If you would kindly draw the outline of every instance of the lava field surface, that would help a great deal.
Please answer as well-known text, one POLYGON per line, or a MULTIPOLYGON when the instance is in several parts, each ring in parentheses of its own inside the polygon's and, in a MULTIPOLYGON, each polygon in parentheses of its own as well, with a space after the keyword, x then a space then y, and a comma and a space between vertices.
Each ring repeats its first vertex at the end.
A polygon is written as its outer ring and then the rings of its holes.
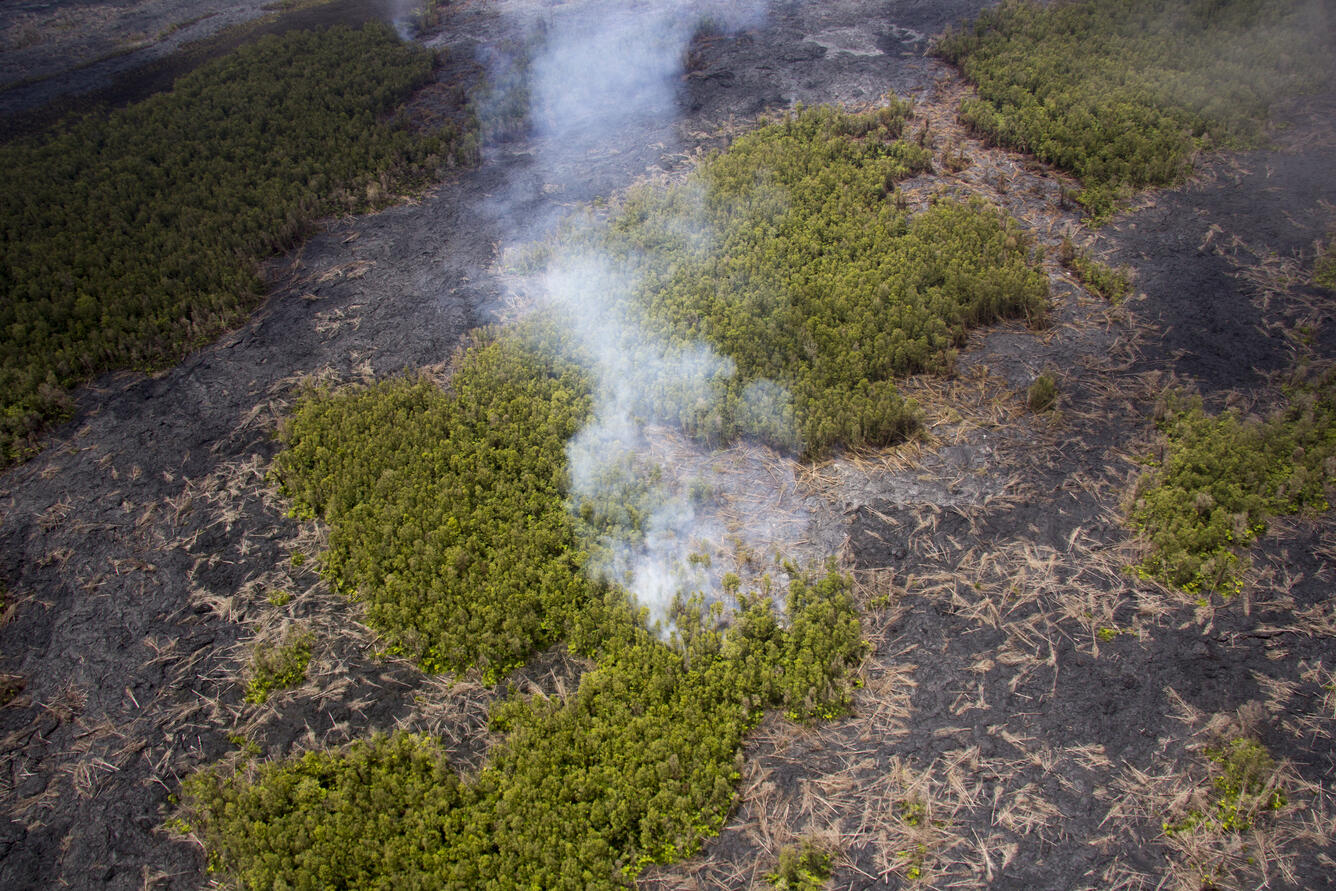
MULTIPOLYGON (((1171 385, 1204 394, 1207 404, 1265 411, 1300 355, 1336 360, 1331 294, 1309 287, 1300 271, 1336 219, 1336 96, 1289 105, 1270 148, 1207 158, 1189 183, 1142 197, 1105 227, 1091 230, 1063 201, 1064 175, 973 139, 954 118, 967 84, 926 52, 933 36, 988 4, 961 0, 776 2, 752 28, 697 42, 676 89, 676 115, 540 168, 541 135, 487 148, 482 164, 378 214, 329 220, 303 245, 266 265, 269 298, 247 323, 158 375, 110 374, 75 392, 76 414, 35 458, 0 475, 0 575, 11 593, 0 621, 0 672, 17 694, 0 713, 0 888, 203 888, 213 883, 203 851, 163 828, 182 777, 232 752, 239 733, 274 757, 405 726, 440 734, 465 769, 485 757, 486 708, 505 688, 431 678, 405 662, 377 658, 374 637, 311 568, 322 531, 290 517, 266 475, 277 424, 303 383, 367 380, 424 368, 443 377, 467 331, 504 313, 511 294, 497 254, 516 216, 542 222, 648 177, 676 175, 765 112, 803 104, 871 105, 890 91, 916 100, 915 120, 930 123, 935 153, 968 159, 904 184, 910 202, 977 194, 1008 209, 1048 251, 1053 310, 1044 328, 1007 324, 974 332, 950 378, 911 378, 903 388, 928 408, 926 437, 886 453, 842 456, 799 470, 799 483, 845 568, 855 575, 871 648, 852 716, 810 728, 768 717, 748 745, 738 801, 726 828, 693 858, 641 874, 643 888, 738 888, 762 885, 781 847, 814 836, 835 851, 831 887, 1148 888, 1188 881, 1162 838, 1162 815, 1203 777, 1202 740, 1225 725, 1246 728, 1287 764, 1298 815, 1275 831, 1270 888, 1336 888, 1336 695, 1329 686, 1336 663, 1336 517, 1279 519, 1257 547, 1244 595, 1203 603, 1130 574, 1140 548, 1127 522, 1128 499, 1156 442, 1156 406, 1171 385), (319 629, 322 641, 303 687, 263 705, 246 704, 239 671, 269 608, 260 592, 277 586, 296 593, 286 613, 319 629), (1133 294, 1118 306, 1087 293, 1054 258, 1063 237, 1133 272, 1133 294), (1044 370, 1060 384, 1056 411, 1028 412, 1025 388, 1044 370), (922 851, 922 882, 904 878, 905 851, 922 851), (910 821, 899 806, 913 794, 930 815, 910 821)), ((258 15, 260 2, 22 3, 1 12, 3 77, 0 111, 25 113, 60 94, 104 88, 202 29, 258 15), (81 34, 76 51, 46 32, 61 15, 81 34), (146 46, 97 63, 135 29, 146 46), (97 9, 109 25, 83 28, 97 9)), ((462 2, 420 41, 480 59, 513 28, 506 5, 462 2)), ((580 667, 554 651, 527 667, 515 682, 542 690, 565 686, 580 667)), ((472 87, 484 75, 482 64, 442 69, 441 80, 472 87)))

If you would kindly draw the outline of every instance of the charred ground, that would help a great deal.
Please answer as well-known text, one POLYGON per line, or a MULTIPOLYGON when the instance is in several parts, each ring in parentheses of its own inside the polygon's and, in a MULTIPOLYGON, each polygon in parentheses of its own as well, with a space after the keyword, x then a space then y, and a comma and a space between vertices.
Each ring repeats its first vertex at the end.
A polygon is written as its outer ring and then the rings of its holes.
MULTIPOLYGON (((638 134, 596 158, 573 160, 564 183, 531 181, 524 142, 511 143, 425 197, 373 216, 337 220, 268 270, 272 296, 246 326, 156 377, 113 375, 78 393, 78 415, 39 456, 0 480, 0 575, 9 590, 0 640, 0 666, 21 690, 0 712, 7 824, 0 827, 0 883, 8 887, 200 887, 208 882, 202 852, 161 830, 180 776, 249 744, 274 757, 403 725, 440 734, 463 765, 477 764, 485 744, 486 703, 501 691, 466 682, 451 687, 402 663, 375 658, 376 642, 295 554, 317 553, 316 530, 287 518, 264 473, 277 447, 270 432, 301 379, 349 380, 435 366, 507 296, 492 267, 501 223, 478 213, 496 193, 538 214, 621 187, 653 168, 676 169, 701 145, 718 145, 727 124, 791 102, 871 102, 890 89, 915 98, 935 140, 939 174, 909 188, 923 202, 936 190, 985 195, 1015 213, 1046 246, 1066 236, 1135 273, 1134 296, 1118 308, 1089 296, 1050 258, 1055 307, 1046 331, 1007 327, 976 335, 952 379, 908 383, 932 408, 929 440, 883 456, 846 457, 810 468, 806 483, 848 533, 843 557, 860 580, 874 647, 854 717, 814 730, 767 722, 751 745, 736 816, 699 857, 641 878, 646 887, 747 886, 762 881, 782 847, 813 835, 834 849, 836 887, 907 886, 905 852, 919 852, 929 881, 1019 888, 1140 887, 1170 872, 1178 855, 1161 839, 1161 812, 1204 776, 1203 743, 1227 721, 1248 725, 1277 758, 1289 759, 1309 823, 1274 886, 1332 887, 1333 695, 1314 665, 1336 665, 1330 593, 1336 534, 1330 515, 1277 522, 1260 546, 1245 596, 1202 604, 1138 581, 1124 570, 1138 557, 1124 521, 1127 497, 1156 441, 1151 419, 1167 385, 1196 388, 1217 404, 1266 407, 1276 394, 1274 377, 1304 352, 1333 357, 1331 296, 1305 284, 1315 244, 1334 223, 1336 144, 1330 95, 1292 109, 1274 148, 1210 160, 1199 176, 1090 232, 1062 205, 1062 176, 974 141, 953 118, 963 87, 949 70, 923 55, 927 37, 983 4, 841 2, 779 5, 759 29, 699 42, 680 92, 685 122, 652 140, 638 134), (320 632, 307 685, 260 707, 246 704, 240 674, 251 642, 300 621, 320 632), (1027 413, 1024 388, 1050 367, 1061 391, 1056 414, 1027 413), (901 805, 922 800, 933 818, 911 823, 901 805), (276 588, 294 594, 282 607, 267 598, 276 588)), ((464 6, 435 41, 480 46, 497 39, 498 20, 483 7, 464 6)), ((552 653, 516 681, 550 690, 568 689, 580 666, 552 653)))

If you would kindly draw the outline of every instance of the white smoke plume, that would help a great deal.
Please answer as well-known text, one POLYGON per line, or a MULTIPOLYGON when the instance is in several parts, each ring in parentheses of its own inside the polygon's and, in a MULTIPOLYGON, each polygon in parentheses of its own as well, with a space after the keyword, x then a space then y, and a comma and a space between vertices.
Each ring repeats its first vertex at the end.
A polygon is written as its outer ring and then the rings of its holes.
MULTIPOLYGON (((733 362, 702 343, 683 345, 645 329, 626 307, 635 283, 606 258, 586 254, 561 257, 559 246, 540 288, 559 318, 569 320, 571 338, 589 366, 596 391, 592 422, 568 444, 572 510, 598 522, 607 530, 595 547, 597 570, 629 589, 655 620, 663 620, 675 597, 700 592, 710 599, 724 598, 735 574, 744 584, 779 569, 778 557, 800 559, 798 543, 806 537, 807 518, 789 464, 760 446, 742 444, 713 452, 675 428, 678 419, 713 405, 735 374, 733 362)), ((692 36, 704 20, 722 30, 757 23, 763 4, 667 0, 648 2, 592 0, 535 13, 528 4, 514 4, 541 33, 528 67, 534 179, 551 192, 581 173, 585 162, 671 128, 676 116, 683 62, 692 36)), ((782 405, 787 397, 775 383, 759 382, 748 387, 742 400, 751 406, 782 405)), ((708 241, 709 231, 699 218, 661 222, 708 241)), ((514 241, 528 240, 535 234, 524 219, 515 223, 514 241)), ((508 214, 524 204, 509 195, 508 214)))
POLYGON ((405 41, 411 40, 415 35, 415 19, 422 6, 420 0, 388 0, 386 8, 388 17, 399 38, 405 41))

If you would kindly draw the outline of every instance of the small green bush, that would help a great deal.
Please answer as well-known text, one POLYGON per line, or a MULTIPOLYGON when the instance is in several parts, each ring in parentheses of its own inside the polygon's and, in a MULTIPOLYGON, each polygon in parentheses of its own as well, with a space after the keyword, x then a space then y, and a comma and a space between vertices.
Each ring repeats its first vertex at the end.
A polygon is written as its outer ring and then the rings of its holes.
POLYGON ((1325 247, 1321 249, 1314 265, 1312 280, 1315 285, 1331 290, 1336 290, 1336 236, 1332 236, 1325 247))
POLYGON ((1058 395, 1058 388, 1054 377, 1046 372, 1036 377, 1029 387, 1027 393, 1027 404, 1032 412, 1041 412, 1050 409, 1056 402, 1058 395))
POLYGON ((1246 738, 1238 738, 1206 751, 1207 757, 1217 768, 1212 780, 1216 796, 1216 816, 1222 828, 1230 831, 1241 832, 1250 828, 1260 814, 1278 810, 1288 802, 1283 789, 1275 785, 1276 761, 1258 741, 1246 738))
POLYGON ((263 704, 274 691, 294 687, 304 681, 315 636, 305 629, 290 631, 279 643, 258 643, 253 650, 249 668, 249 680, 247 686, 246 701, 255 704, 263 704))
POLYGON ((784 846, 779 853, 777 870, 766 875, 766 881, 771 887, 785 891, 818 891, 826 886, 831 872, 831 853, 810 839, 804 839, 799 846, 784 846))
POLYGON ((1146 537, 1152 549, 1137 567, 1141 573, 1191 593, 1218 592, 1227 595, 1239 592, 1247 562, 1241 551, 1266 531, 1268 518, 1307 509, 1328 510, 1328 491, 1336 482, 1336 374, 1330 371, 1297 381, 1289 391, 1289 404, 1265 420, 1245 419, 1230 411, 1215 417, 1205 415, 1198 402, 1172 402, 1163 427, 1167 441, 1164 465, 1145 478, 1131 516, 1134 524, 1146 537))
POLYGON ((1289 802, 1284 790, 1276 781, 1276 762, 1263 745, 1250 738, 1243 737, 1227 740, 1219 746, 1208 748, 1205 753, 1211 765, 1211 803, 1208 811, 1192 810, 1179 819, 1165 822, 1162 829, 1167 836, 1203 831, 1212 832, 1242 833, 1252 829, 1259 819, 1284 807, 1289 802))
POLYGON ((1064 238, 1059 250, 1060 260, 1090 292, 1112 303, 1119 303, 1131 290, 1131 273, 1125 268, 1114 268, 1091 258, 1075 247, 1069 239, 1064 238))

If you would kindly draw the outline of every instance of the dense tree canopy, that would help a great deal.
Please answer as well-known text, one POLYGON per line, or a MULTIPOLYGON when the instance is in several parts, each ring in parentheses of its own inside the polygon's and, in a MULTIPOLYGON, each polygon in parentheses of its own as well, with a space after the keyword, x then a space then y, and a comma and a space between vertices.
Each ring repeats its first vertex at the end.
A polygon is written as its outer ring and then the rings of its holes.
POLYGON ((849 703, 849 675, 864 650, 847 578, 831 574, 815 580, 794 579, 782 619, 766 597, 746 598, 726 629, 696 600, 678 609, 676 638, 667 644, 646 629, 621 593, 590 601, 572 626, 573 641, 598 660, 569 698, 508 699, 494 713, 493 726, 505 736, 476 778, 458 777, 433 739, 402 733, 355 743, 346 749, 256 765, 234 774, 205 771, 188 780, 183 789, 185 820, 209 848, 212 863, 250 888, 607 888, 625 884, 647 864, 686 857, 722 826, 734 797, 743 738, 768 707, 782 707, 798 719, 839 714, 849 703))
POLYGON ((281 434, 287 448, 276 459, 273 472, 302 511, 322 517, 332 528, 324 569, 344 592, 366 601, 368 621, 385 636, 394 651, 409 655, 429 670, 464 670, 476 666, 492 677, 524 662, 535 648, 550 643, 565 631, 570 613, 588 594, 572 520, 565 508, 565 442, 581 427, 589 408, 588 383, 576 365, 536 351, 514 336, 497 339, 494 332, 463 353, 449 394, 427 381, 397 380, 335 392, 314 392, 302 400, 281 434))
POLYGON ((946 35, 936 49, 978 85, 979 99, 962 102, 961 117, 996 144, 1029 152, 1078 176, 1086 188, 1079 200, 1098 215, 1110 213, 1117 198, 1132 189, 1173 183, 1190 169, 1194 152, 1200 147, 1245 145, 1258 139, 1273 102, 1331 76, 1330 15, 1324 5, 1303 0, 1060 0, 1054 3, 1009 0, 982 14, 970 28, 946 35))
POLYGON ((293 31, 260 40, 179 79, 172 90, 122 109, 64 124, 44 136, 0 146, 0 364, 0 463, 22 458, 34 433, 64 409, 66 388, 99 372, 122 367, 148 368, 170 360, 237 322, 259 297, 256 261, 300 237, 315 218, 332 211, 365 206, 392 188, 433 175, 444 162, 471 156, 470 138, 452 131, 425 138, 394 120, 394 107, 432 75, 432 53, 400 43, 386 26, 368 26, 360 30, 293 31))
POLYGON ((1041 316, 1047 304, 1047 282, 1030 257, 1030 242, 1015 223, 983 203, 943 201, 914 216, 896 206, 895 183, 930 166, 930 152, 899 137, 911 109, 909 103, 894 100, 881 110, 856 115, 827 107, 802 110, 739 138, 726 151, 706 160, 688 182, 669 188, 647 187, 634 191, 595 238, 599 246, 640 276, 635 298, 650 330, 665 330, 680 340, 703 340, 736 363, 738 374, 722 403, 683 419, 688 427, 723 440, 742 432, 817 457, 834 446, 884 445, 901 439, 917 425, 917 412, 896 391, 894 377, 949 368, 968 328, 1009 316, 1041 316), (756 379, 769 379, 785 386, 792 402, 758 410, 743 394, 756 379))

